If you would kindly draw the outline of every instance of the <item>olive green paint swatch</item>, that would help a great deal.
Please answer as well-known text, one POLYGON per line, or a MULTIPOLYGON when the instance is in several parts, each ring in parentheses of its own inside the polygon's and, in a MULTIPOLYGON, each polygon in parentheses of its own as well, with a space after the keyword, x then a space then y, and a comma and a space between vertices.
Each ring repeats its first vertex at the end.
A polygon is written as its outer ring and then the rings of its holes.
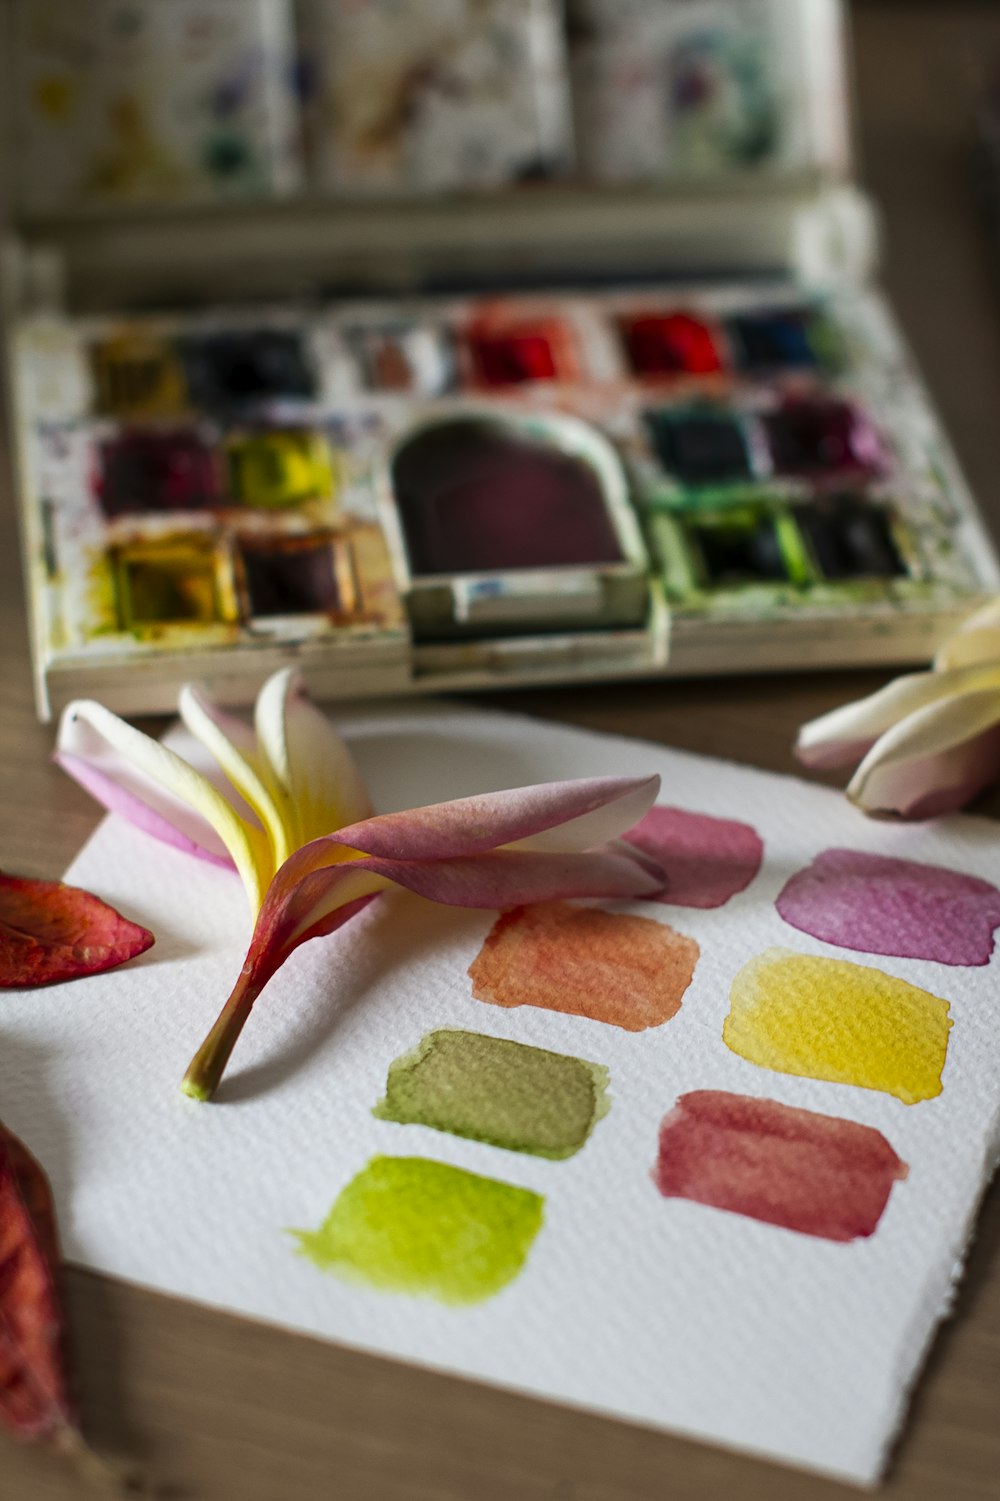
POLYGON ((316 1232, 295 1231, 300 1251, 320 1268, 384 1291, 431 1297, 452 1305, 474 1304, 498 1293, 520 1273, 543 1221, 543 1198, 537 1193, 423 1158, 377 1156, 343 1189, 322 1227, 316 1232))
POLYGON ((557 1160, 568 1158, 582 1148, 595 1124, 611 1108, 606 1096, 609 1074, 603 1066, 569 1056, 474 1032, 446 1029, 429 1032, 414 1050, 396 1059, 389 1068, 385 1097, 372 1112, 380 1119, 406 1124, 418 1124, 504 1148, 557 1160))

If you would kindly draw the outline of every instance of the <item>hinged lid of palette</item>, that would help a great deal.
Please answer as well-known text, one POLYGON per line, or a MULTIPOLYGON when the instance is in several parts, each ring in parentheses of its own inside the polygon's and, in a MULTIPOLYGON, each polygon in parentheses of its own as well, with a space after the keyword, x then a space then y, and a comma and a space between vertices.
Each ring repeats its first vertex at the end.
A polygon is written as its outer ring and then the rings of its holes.
POLYGON ((793 273, 811 281, 864 276, 875 257, 874 219, 853 184, 845 14, 840 0, 573 0, 480 0, 473 6, 438 0, 401 8, 379 0, 348 6, 321 0, 255 0, 235 6, 225 0, 130 1, 0 0, 7 36, 0 50, 0 98, 8 102, 16 296, 22 305, 64 300, 74 310, 363 289, 392 291, 678 274, 793 273))

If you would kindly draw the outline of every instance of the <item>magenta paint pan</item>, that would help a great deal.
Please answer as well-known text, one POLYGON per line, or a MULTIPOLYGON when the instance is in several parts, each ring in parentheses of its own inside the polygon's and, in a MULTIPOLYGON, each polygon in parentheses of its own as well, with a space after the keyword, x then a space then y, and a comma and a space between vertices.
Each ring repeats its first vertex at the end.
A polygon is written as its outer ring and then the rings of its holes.
MULTIPOLYGON (((582 420, 557 416, 529 417, 488 409, 451 414, 419 427, 397 446, 390 466, 390 485, 412 599, 451 598, 451 623, 471 629, 480 613, 526 627, 543 616, 607 619, 604 579, 626 576, 645 567, 645 553, 620 462, 605 439, 582 420)), ((646 610, 645 585, 640 603, 633 597, 626 613, 632 618, 646 610)))

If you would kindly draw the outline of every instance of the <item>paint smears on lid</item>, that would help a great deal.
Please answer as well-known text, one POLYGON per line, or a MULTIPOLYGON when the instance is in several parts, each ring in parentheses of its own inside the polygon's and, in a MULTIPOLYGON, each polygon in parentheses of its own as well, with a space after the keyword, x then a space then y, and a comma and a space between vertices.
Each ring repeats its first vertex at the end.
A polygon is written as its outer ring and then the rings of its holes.
POLYGON ((341 1192, 321 1228, 316 1232, 294 1231, 301 1252, 319 1268, 382 1291, 429 1297, 453 1306, 477 1303, 497 1294, 520 1274, 543 1221, 544 1198, 534 1192, 423 1158, 376 1156, 341 1192))
POLYGON ((527 1005, 589 1018, 633 1032, 663 1024, 677 1014, 701 953, 696 941, 655 920, 557 903, 511 909, 495 923, 469 970, 475 999, 506 1007, 527 1005))
POLYGON ((977 966, 988 964, 994 947, 994 932, 1000 925, 1000 892, 990 882, 942 867, 846 849, 832 849, 820 853, 808 868, 791 877, 776 900, 777 911, 788 924, 819 939, 856 951, 895 957, 926 959, 952 965, 977 966))
POLYGON ((558 1160, 570 1157, 583 1146, 597 1121, 608 1112, 608 1072, 603 1066, 573 1057, 474 1032, 444 1029, 427 1034, 415 1049, 395 1060, 389 1070, 385 1097, 372 1112, 380 1119, 406 1124, 419 1124, 503 1148, 558 1160))
POLYGON ((906 1178, 908 1170, 880 1131, 857 1123, 761 1099, 715 1091, 696 1091, 683 1096, 662 1122, 654 1181, 662 1195, 690 1200, 838 1243, 870 1236, 878 1226, 894 1183, 906 1178))
POLYGON ((662 895, 651 899, 665 904, 704 909, 719 908, 750 884, 759 871, 763 855, 763 842, 755 830, 744 823, 666 806, 657 806, 650 810, 639 824, 622 837, 657 859, 669 873, 669 887, 662 895))
POLYGON ((733 1052, 755 1064, 772 1070, 885 1092, 910 1105, 939 1095, 951 1024, 948 1002, 881 970, 836 959, 798 954, 775 947, 749 962, 735 977, 730 994, 730 1012, 723 1026, 722 1039, 733 1052))

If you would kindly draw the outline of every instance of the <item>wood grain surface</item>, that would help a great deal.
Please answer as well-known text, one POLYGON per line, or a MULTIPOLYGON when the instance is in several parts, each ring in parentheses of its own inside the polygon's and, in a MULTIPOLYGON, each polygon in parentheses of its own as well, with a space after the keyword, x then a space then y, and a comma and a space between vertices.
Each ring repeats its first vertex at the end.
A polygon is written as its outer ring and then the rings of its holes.
MULTIPOLYGON (((72 1268, 68 1280, 78 1383, 87 1431, 100 1450, 144 1463, 162 1496, 207 1501, 715 1501, 833 1501, 856 1493, 839 1485, 652 1432, 423 1372, 188 1305, 72 1268)), ((970 157, 972 106, 991 56, 1000 58, 1000 5, 956 0, 912 5, 871 0, 854 8, 864 176, 884 211, 887 245, 885 280, 993 530, 1000 528, 1000 253, 981 231, 974 206, 970 157)), ((895 1501, 995 1501, 1000 1493, 1000 1191, 989 1195, 953 1317, 938 1335, 883 1492, 895 1501)), ((520 693, 489 701, 532 714, 792 772, 790 746, 797 723, 877 685, 879 675, 864 674, 520 693)), ((52 733, 34 720, 11 501, 3 495, 0 512, 0 866, 28 875, 59 876, 97 820, 92 803, 48 762, 52 733)), ((0 1496, 5 1501, 69 1501, 87 1494, 59 1460, 0 1441, 0 1496)), ((991 796, 985 810, 1000 815, 1000 796, 991 796)))

